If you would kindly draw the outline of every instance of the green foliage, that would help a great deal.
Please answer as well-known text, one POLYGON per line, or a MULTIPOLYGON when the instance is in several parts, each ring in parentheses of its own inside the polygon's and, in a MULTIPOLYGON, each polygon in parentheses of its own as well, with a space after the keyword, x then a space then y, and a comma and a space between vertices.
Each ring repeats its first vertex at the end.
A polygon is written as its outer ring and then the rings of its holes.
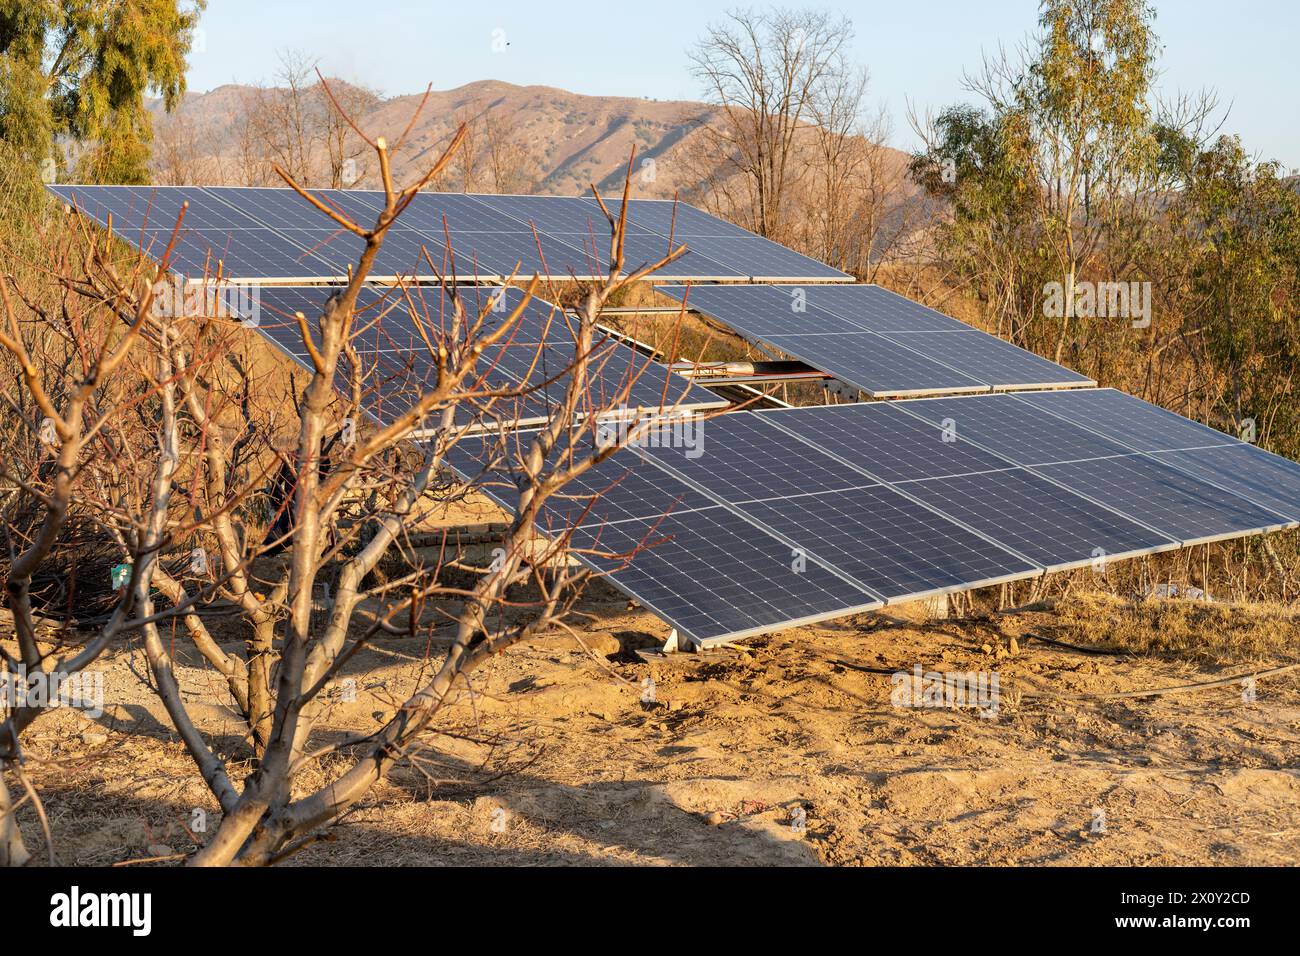
POLYGON ((1277 163, 1254 163, 1235 137, 1222 137, 1209 149, 1199 154, 1187 173, 1187 185, 1173 213, 1195 239, 1190 275, 1190 310, 1203 326, 1206 355, 1227 380, 1223 411, 1230 420, 1255 419, 1261 436, 1289 454, 1300 452, 1300 415, 1295 396, 1300 383, 1300 320, 1296 307, 1300 299, 1300 199, 1292 185, 1282 179, 1277 163))
POLYGON ((146 182, 152 123, 143 99, 150 94, 161 96, 166 109, 173 109, 184 93, 186 63, 194 28, 206 0, 195 0, 193 7, 183 8, 177 0, 0 0, 0 137, 37 175, 45 161, 56 158, 56 141, 63 137, 91 146, 78 165, 78 174, 103 182, 146 182))
POLYGON ((945 263, 985 302, 987 323, 1020 344, 1116 385, 1234 431, 1244 419, 1253 419, 1259 441, 1291 456, 1300 452, 1300 195, 1274 164, 1255 162, 1232 137, 1206 143, 1202 123, 1213 109, 1213 98, 1185 100, 1159 113, 1150 96, 1157 48, 1153 10, 1145 0, 1042 0, 1038 35, 1020 62, 991 61, 972 83, 988 107, 955 106, 938 116, 927 151, 913 159, 911 175, 930 195, 946 199, 949 215, 936 234, 945 263), (1067 288, 1085 282, 1150 282, 1154 307, 1146 326, 1099 316, 1044 318, 1041 297, 1049 281, 1067 288))

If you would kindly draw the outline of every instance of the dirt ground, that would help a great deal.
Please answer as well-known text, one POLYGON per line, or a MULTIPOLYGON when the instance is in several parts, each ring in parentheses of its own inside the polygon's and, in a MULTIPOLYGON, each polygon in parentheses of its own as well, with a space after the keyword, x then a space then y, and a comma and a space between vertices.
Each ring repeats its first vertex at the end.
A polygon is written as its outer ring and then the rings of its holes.
MULTIPOLYGON (((400 771, 324 841, 290 858, 291 865, 495 864, 522 865, 650 864, 793 865, 1294 864, 1300 861, 1300 669, 1256 681, 1152 697, 1065 698, 1172 687, 1260 672, 1297 658, 1300 628, 1285 614, 1273 651, 1226 663, 1166 649, 1089 653, 1040 641, 1031 634, 1076 643, 1081 620, 1099 646, 1110 634, 1134 647, 1133 615, 1119 602, 1073 600, 1041 612, 929 621, 916 609, 873 614, 753 640, 741 646, 647 663, 634 650, 662 640, 664 625, 601 582, 587 594, 586 653, 569 636, 517 647, 494 661, 453 709, 429 758, 400 771), (997 672, 998 712, 893 705, 894 673, 917 665, 939 672, 997 672)), ((66 708, 41 719, 26 738, 31 770, 52 820, 60 862, 99 865, 186 853, 215 821, 215 809, 149 689, 142 654, 125 649, 106 662, 106 711, 96 722, 66 708)), ((423 639, 392 639, 359 656, 334 690, 326 733, 371 731, 413 687, 439 649, 423 639)), ((233 769, 247 756, 238 726, 212 673, 183 666, 179 675, 205 729, 219 738, 233 769)), ((33 814, 23 811, 28 846, 43 860, 45 849, 33 814)), ((1221 610, 1216 629, 1232 627, 1232 610, 1221 610)))

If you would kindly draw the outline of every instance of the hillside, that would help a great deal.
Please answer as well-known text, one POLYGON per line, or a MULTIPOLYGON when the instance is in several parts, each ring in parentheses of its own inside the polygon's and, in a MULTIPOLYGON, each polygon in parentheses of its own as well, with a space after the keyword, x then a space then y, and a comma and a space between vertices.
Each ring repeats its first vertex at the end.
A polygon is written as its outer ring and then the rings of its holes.
MULTIPOLYGON (((647 198, 670 197, 695 185, 689 171, 676 157, 678 148, 688 145, 695 132, 692 124, 711 110, 703 103, 582 95, 546 86, 520 86, 485 79, 450 90, 432 92, 402 150, 394 158, 394 169, 400 181, 421 174, 448 140, 459 121, 484 117, 508 131, 508 138, 521 155, 522 191, 565 196, 586 191, 593 182, 605 190, 621 184, 632 146, 637 148, 639 173, 645 160, 654 160, 654 176, 637 175, 637 194, 647 198)), ((242 128, 249 104, 258 96, 283 91, 228 84, 207 92, 189 93, 175 115, 159 119, 158 152, 183 137, 193 182, 241 184, 238 154, 248 135, 242 128)), ((380 99, 355 117, 359 126, 372 136, 384 135, 394 142, 420 104, 422 93, 380 99)), ((358 186, 375 186, 373 169, 363 172, 358 186)), ((889 149, 889 161, 905 165, 907 154, 889 149)), ((349 92, 347 85, 333 80, 330 85, 349 92)))

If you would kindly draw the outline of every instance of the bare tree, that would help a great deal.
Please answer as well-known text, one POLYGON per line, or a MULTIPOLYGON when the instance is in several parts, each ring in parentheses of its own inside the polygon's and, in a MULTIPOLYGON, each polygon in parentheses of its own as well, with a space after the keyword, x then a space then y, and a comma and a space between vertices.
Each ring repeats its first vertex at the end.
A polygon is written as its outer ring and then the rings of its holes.
POLYGON ((490 191, 497 193, 521 193, 527 191, 532 182, 529 173, 529 153, 522 140, 518 124, 501 110, 487 112, 482 119, 484 160, 488 174, 490 191))
MULTIPOLYGON (((568 631, 565 623, 592 572, 567 560, 574 529, 552 529, 549 543, 538 546, 536 527, 547 500, 634 439, 651 423, 639 410, 613 440, 594 440, 605 414, 624 407, 638 370, 611 394, 593 389, 590 362, 602 343, 596 324, 609 298, 684 253, 682 246, 630 274, 622 273, 628 185, 617 213, 600 202, 610 230, 609 278, 584 284, 571 321, 570 360, 546 424, 526 436, 505 437, 511 407, 533 387, 493 384, 494 351, 509 341, 526 305, 548 279, 535 275, 504 317, 490 301, 472 305, 450 280, 436 289, 447 310, 423 311, 423 290, 403 283, 363 309, 358 300, 386 234, 422 188, 445 170, 465 140, 463 128, 424 176, 404 188, 393 185, 387 142, 371 139, 385 205, 373 225, 355 222, 315 196, 282 166, 276 172, 310 204, 364 243, 356 267, 313 322, 300 312, 284 318, 298 329, 312 368, 293 414, 278 424, 259 419, 248 396, 256 384, 228 347, 239 327, 199 298, 199 311, 154 308, 154 295, 169 260, 123 275, 102 239, 78 229, 55 273, 65 295, 84 303, 85 311, 42 309, 31 294, 12 307, 0 345, 22 368, 23 391, 4 396, 17 409, 34 404, 54 423, 53 466, 19 474, 5 456, 2 477, 19 488, 4 521, 12 535, 18 509, 39 512, 38 531, 10 568, 5 599, 17 627, 18 669, 28 683, 87 666, 127 634, 139 635, 163 707, 221 812, 221 824, 190 862, 200 865, 269 865, 313 843, 397 765, 424 766, 437 733, 437 720, 482 663, 520 640, 568 631), (450 561, 416 559, 402 540, 428 511, 476 486, 448 472, 448 459, 474 428, 499 440, 477 439, 487 461, 511 469, 518 495, 493 565, 468 586, 447 575, 450 561), (87 515, 119 551, 131 574, 105 625, 82 635, 76 650, 59 656, 41 641, 28 583, 59 546, 73 511, 87 515), (355 654, 379 634, 413 633, 414 628, 436 629, 449 643, 443 662, 375 733, 338 740, 318 733, 336 681, 355 654), (351 339, 400 302, 414 315, 435 375, 419 387, 406 388, 389 417, 341 439, 369 393, 392 375, 360 359, 351 339), (233 773, 193 715, 176 677, 174 653, 161 628, 175 622, 205 664, 221 675, 252 742, 252 772, 233 773), (93 326, 103 342, 47 378, 19 335, 25 323, 72 343, 93 326), (237 608, 248 630, 242 653, 220 646, 198 609, 217 597, 237 608), (394 578, 375 574, 382 560, 404 555, 407 570, 394 578), (157 441, 153 449, 124 430, 140 416, 157 441), (213 556, 201 569, 174 559, 197 548, 213 556), (355 614, 364 603, 375 611, 366 623, 355 614), (269 511, 266 534, 249 533, 269 511), (266 490, 273 474, 284 494, 266 490), (139 356, 124 380, 127 356, 139 356)), ((0 768, 26 789, 20 735, 40 711, 18 707, 0 725, 0 768)), ((12 842, 16 801, 0 792, 0 835, 12 842)), ((28 412, 23 432, 49 436, 28 412)))
POLYGON ((279 53, 280 63, 273 88, 263 88, 256 94, 254 118, 257 140, 262 143, 271 162, 299 181, 314 185, 314 173, 324 133, 318 118, 318 106, 312 80, 314 65, 303 53, 291 50, 279 53))
POLYGON ((155 132, 151 171, 154 182, 163 185, 194 185, 221 181, 220 158, 207 154, 199 132, 190 118, 183 111, 159 120, 155 132))
POLYGON ((800 130, 812 119, 813 106, 849 72, 843 53, 854 32, 848 19, 834 19, 825 12, 776 9, 769 12, 732 11, 725 22, 712 26, 690 54, 696 76, 706 88, 706 98, 715 108, 697 119, 706 149, 722 167, 721 177, 736 173, 744 205, 736 211, 750 228, 766 237, 783 240, 791 228, 788 203, 790 189, 798 182, 803 168, 797 157, 800 130))
POLYGON ((318 122, 321 128, 326 172, 323 180, 331 188, 351 188, 362 182, 371 171, 370 160, 372 153, 364 138, 349 120, 373 108, 379 101, 379 96, 373 90, 347 83, 327 85, 317 69, 317 82, 314 87, 318 122))

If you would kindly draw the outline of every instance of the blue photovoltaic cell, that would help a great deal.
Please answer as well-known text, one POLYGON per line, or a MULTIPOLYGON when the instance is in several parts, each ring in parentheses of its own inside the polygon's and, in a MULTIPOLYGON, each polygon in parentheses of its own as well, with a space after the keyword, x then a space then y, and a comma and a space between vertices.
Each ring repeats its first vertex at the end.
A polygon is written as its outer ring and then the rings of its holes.
POLYGON ((998 388, 1055 385, 1093 385, 1093 380, 996 337, 975 329, 963 331, 881 333, 892 341, 913 349, 930 358, 998 388))
MULTIPOLYGON (((475 196, 476 200, 496 211, 514 217, 522 224, 535 226, 537 230, 581 252, 566 259, 548 256, 552 269, 565 273, 571 271, 579 275, 603 274, 608 272, 611 259, 611 230, 605 216, 594 202, 577 197, 501 196, 475 196)), ((672 248, 682 244, 680 240, 670 244, 668 238, 638 226, 630 220, 625 236, 623 271, 627 273, 664 258, 672 248)), ((748 274, 713 260, 695 252, 689 251, 656 272, 657 276, 677 276, 739 278, 748 274)), ((613 205, 610 211, 617 215, 618 206, 613 205)))
POLYGON ((660 443, 661 447, 640 449, 641 453, 655 462, 670 468, 727 502, 736 503, 750 500, 783 498, 817 492, 866 486, 876 482, 770 423, 766 417, 751 413, 733 413, 706 420, 698 429, 678 442, 660 443))
POLYGON ((1027 393, 1015 396, 1021 401, 1114 439, 1135 450, 1144 451, 1182 450, 1238 443, 1236 438, 1154 405, 1112 389, 1097 389, 1072 392, 1027 393))
POLYGON ((716 286, 700 285, 696 286, 659 286, 657 290, 677 300, 686 302, 689 308, 708 314, 747 337, 763 339, 773 335, 853 333, 862 331, 851 322, 828 313, 807 303, 806 293, 818 287, 781 287, 769 285, 738 285, 716 286))
MULTIPOLYGON (((597 235, 595 239, 585 234, 551 233, 551 236, 581 250, 583 255, 563 264, 566 272, 570 270, 578 275, 607 275, 612 261, 609 235, 597 235)), ((708 258, 688 248, 686 252, 654 272, 653 277, 678 278, 682 277, 732 279, 742 278, 747 274, 708 258)), ((622 274, 631 274, 643 267, 658 262, 670 252, 666 239, 648 234, 628 234, 624 240, 622 274)))
POLYGON ((831 334, 768 335, 764 340, 781 351, 879 398, 937 392, 986 392, 989 386, 873 333, 836 333, 831 334))
POLYGON ((1286 523, 1284 519, 1230 492, 1221 490, 1141 455, 1039 466, 1034 470, 1077 492, 1100 502, 1187 545, 1222 537, 1280 528, 1286 523))
MULTIPOLYGON (((597 204, 582 197, 524 196, 512 195, 474 195, 475 201, 522 224, 535 226, 539 232, 553 234, 579 234, 608 240, 611 228, 597 204)), ((617 215, 617 204, 610 209, 617 215)), ((648 230, 636 230, 644 234, 648 230)))
MULTIPOLYGON (((573 529, 571 543, 579 558, 598 571, 610 573, 610 580, 687 635, 706 641, 736 637, 807 620, 873 609, 881 604, 877 598, 810 557, 797 564, 791 545, 639 457, 635 449, 625 449, 580 477, 546 505, 538 529, 555 536, 573 529)), ((518 496, 505 461, 516 461, 532 435, 525 431, 507 438, 504 448, 496 439, 463 439, 448 453, 447 462, 464 480, 475 482, 498 505, 513 510, 518 496)))
POLYGON ((943 430, 918 419, 887 403, 857 403, 785 409, 757 413, 817 446, 889 483, 1011 468, 1008 462, 967 442, 945 441, 943 430))
POLYGON ((54 186, 51 191, 101 225, 106 225, 111 214, 114 234, 159 262, 172 239, 172 235, 184 203, 186 212, 168 265, 174 272, 195 279, 219 274, 232 278, 273 274, 289 277, 316 278, 332 275, 336 271, 324 260, 196 187, 54 186))
MULTIPOLYGON (((183 201, 189 200, 186 237, 173 257, 172 268, 197 278, 210 259, 221 259, 227 278, 339 278, 356 265, 364 242, 291 189, 232 187, 143 187, 55 186, 52 191, 104 225, 111 211, 117 235, 157 257, 160 237, 169 233, 183 201)), ((370 273, 376 277, 449 274, 463 280, 539 275, 598 277, 609 269, 609 225, 593 201, 575 197, 508 197, 420 192, 391 227, 370 273)), ((685 243, 690 251, 661 271, 665 277, 715 279, 762 277, 848 279, 843 273, 690 207, 680 205, 674 245, 685 243)), ((661 259, 670 248, 665 203, 642 201, 633 204, 625 246, 625 271, 661 259)), ((380 191, 318 190, 312 195, 365 229, 374 226, 386 199, 380 191)))
POLYGON ((1089 501, 1023 469, 912 481, 898 486, 938 510, 996 540, 1047 569, 1056 570, 1087 564, 1099 557, 1118 558, 1174 547, 1176 542, 1089 501))
POLYGON ((406 224, 431 236, 442 236, 445 226, 453 233, 500 233, 531 237, 531 231, 525 223, 468 194, 424 191, 414 198, 403 214, 406 224))
POLYGON ((742 275, 747 275, 754 280, 815 279, 837 280, 846 278, 844 273, 769 240, 755 236, 739 238, 695 236, 680 236, 676 237, 691 250, 712 260, 734 268, 742 275))
POLYGON ((572 537, 573 547, 592 551, 582 557, 655 613, 691 636, 704 641, 741 637, 802 622, 879 608, 880 602, 875 596, 848 582, 811 557, 799 564, 789 544, 721 506, 657 519, 644 519, 580 528, 572 537), (629 563, 615 557, 639 550, 629 563))
MULTIPOLYGON (((205 192, 258 220, 329 263, 339 275, 357 267, 365 245, 363 239, 345 228, 292 190, 244 187, 205 187, 205 192)), ((375 278, 430 273, 429 259, 441 270, 444 266, 444 249, 441 243, 409 227, 400 217, 386 232, 383 244, 372 265, 370 275, 375 278)), ((363 228, 373 228, 377 222, 380 209, 365 201, 362 194, 353 191, 329 189, 312 192, 318 200, 363 228)))
POLYGON ((969 442, 979 445, 1019 465, 1033 465, 1128 454, 1131 450, 1060 419, 1044 414, 1006 394, 958 398, 945 398, 896 403, 897 407, 948 429, 958 443, 969 442))
POLYGON ((972 326, 877 285, 849 284, 822 284, 805 287, 808 303, 846 320, 868 331, 883 332, 961 331, 970 331, 972 326))
POLYGON ((126 235, 144 229, 172 230, 184 208, 184 227, 192 229, 234 231, 257 228, 263 225, 250 217, 216 200, 199 187, 112 186, 77 185, 73 186, 49 186, 50 191, 103 225, 111 213, 115 229, 126 235))
POLYGON ((1300 464, 1243 443, 1191 451, 1158 452, 1151 455, 1155 459, 1231 491, 1292 520, 1300 521, 1300 464))
MULTIPOLYGON (((671 236, 680 242, 704 238, 757 238, 755 234, 684 202, 665 200, 630 199, 628 209, 628 217, 634 228, 644 229, 665 237, 671 236)), ((603 197, 606 207, 617 216, 621 197, 603 197)), ((594 199, 586 199, 593 209, 598 221, 603 221, 603 215, 594 199)))
MULTIPOLYGON (((406 410, 420 394, 436 385, 436 362, 418 329, 416 317, 435 347, 452 324, 452 306, 437 287, 413 287, 405 297, 395 290, 366 287, 358 295, 352 342, 367 378, 364 406, 383 422, 406 410)), ((476 391, 529 391, 527 395, 495 398, 492 413, 508 421, 544 419, 563 398, 576 351, 569 322, 562 310, 534 296, 510 333, 482 353, 477 369, 484 379, 476 391)), ((586 414, 622 403, 630 408, 716 407, 724 402, 656 362, 597 332, 590 357, 588 390, 578 414, 586 414)), ((258 331, 305 366, 311 364, 293 313, 302 311, 315 341, 319 344, 318 319, 333 288, 287 286, 258 288, 258 331)), ((502 301, 501 310, 489 309, 484 334, 508 318, 524 295, 518 290, 462 289, 461 293, 469 322, 485 302, 502 301)), ((471 408, 458 409, 458 422, 473 416, 471 408)))
POLYGON ((828 494, 805 495, 740 505, 743 511, 786 537, 810 555, 837 568, 890 601, 1038 573, 1039 568, 886 487, 880 485, 828 494))
POLYGON ((1094 384, 1091 379, 878 287, 824 283, 807 285, 699 286, 661 286, 658 290, 721 322, 751 340, 771 345, 877 397, 1063 385, 1077 386, 1094 384))
MULTIPOLYGON (((679 514, 716 506, 716 502, 626 449, 581 473, 545 502, 538 526, 552 536, 579 525, 590 526, 633 519, 655 519, 670 513, 679 514)), ((511 469, 536 433, 524 431, 507 435, 465 436, 448 451, 445 461, 467 480, 480 482, 475 486, 512 512, 518 503, 517 485, 511 469)), ((563 468, 570 457, 557 451, 548 462, 551 469, 563 468)), ((579 459, 590 453, 589 444, 574 452, 579 459)))

